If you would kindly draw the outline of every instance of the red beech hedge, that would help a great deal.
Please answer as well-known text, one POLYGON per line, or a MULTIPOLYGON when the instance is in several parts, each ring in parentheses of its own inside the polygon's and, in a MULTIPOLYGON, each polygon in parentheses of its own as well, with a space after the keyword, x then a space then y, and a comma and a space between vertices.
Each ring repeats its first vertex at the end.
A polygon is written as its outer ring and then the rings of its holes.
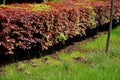
MULTIPOLYGON (((3 6, 5 5, 0 6, 0 54, 14 54, 14 51, 17 49, 27 50, 30 49, 37 47, 41 50, 44 50, 49 48, 49 47, 54 45, 62 41, 66 40, 75 36, 80 35, 82 36, 86 34, 85 31, 88 29, 93 29, 97 27, 98 25, 102 25, 108 23, 109 21, 109 16, 110 2, 106 1, 97 1, 95 2, 79 2, 59 3, 55 3, 49 2, 51 3, 35 4, 15 4, 9 5, 3 6)), ((115 1, 114 12, 114 19, 119 22, 120 20, 120 5, 119 3, 120 1, 115 1)))

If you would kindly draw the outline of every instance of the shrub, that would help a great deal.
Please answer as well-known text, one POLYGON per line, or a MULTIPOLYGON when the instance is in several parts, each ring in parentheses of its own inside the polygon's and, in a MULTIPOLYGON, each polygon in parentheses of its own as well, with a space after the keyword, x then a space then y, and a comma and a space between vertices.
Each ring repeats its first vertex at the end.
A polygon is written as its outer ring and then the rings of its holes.
MULTIPOLYGON (((41 50, 45 50, 49 48, 49 47, 59 43, 59 42, 75 37, 73 36, 82 35, 80 36, 86 35, 86 30, 89 29, 94 29, 98 26, 96 25, 101 25, 105 24, 109 22, 109 14, 110 2, 104 1, 99 1, 97 2, 87 2, 59 3, 55 3, 51 2, 42 4, 16 4, 8 5, 0 7, 0 54, 5 54, 5 53, 9 54, 13 54, 15 51, 20 50, 24 51, 35 48, 39 48, 41 50), (23 7, 19 9, 18 7, 17 9, 15 8, 16 6, 21 7, 23 7), (38 7, 42 7, 42 9, 40 8, 38 7), (12 5, 12 9, 11 7, 12 5)), ((119 22, 120 20, 120 11, 119 7, 120 7, 119 1, 117 1, 115 2, 114 11, 114 19, 119 22)))

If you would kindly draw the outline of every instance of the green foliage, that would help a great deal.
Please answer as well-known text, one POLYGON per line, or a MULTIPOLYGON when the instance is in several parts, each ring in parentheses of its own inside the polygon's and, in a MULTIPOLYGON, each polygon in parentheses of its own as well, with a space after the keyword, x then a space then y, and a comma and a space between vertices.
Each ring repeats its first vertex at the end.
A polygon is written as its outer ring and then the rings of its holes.
MULTIPOLYGON (((107 39, 107 34, 105 35, 100 36, 99 38, 94 40, 94 41, 89 42, 82 45, 81 45, 81 47, 83 50, 87 50, 88 52, 93 52, 94 51, 94 52, 98 52, 101 51, 104 52, 105 51, 105 47, 106 47, 106 39, 107 39), (96 45, 97 45, 97 46, 96 45)), ((118 51, 118 49, 116 47, 115 48, 112 48, 114 46, 120 47, 119 45, 117 45, 120 42, 120 37, 119 36, 120 36, 119 30, 120 31, 120 27, 117 27, 117 29, 116 30, 113 30, 112 36, 111 36, 111 50, 114 50, 114 51, 112 51, 112 54, 115 55, 114 53, 116 53, 117 54, 116 51, 118 51), (116 48, 116 49, 115 48, 116 48)))
POLYGON ((90 9, 90 16, 89 20, 92 25, 92 27, 95 27, 96 26, 96 22, 95 18, 96 14, 92 7, 90 6, 87 7, 90 9))
POLYGON ((23 6, 21 5, 2 5, 4 4, 0 5, 1 9, 2 8, 14 9, 21 10, 34 11, 34 12, 41 11, 47 11, 51 8, 50 5, 42 4, 28 4, 26 7, 26 4, 23 4, 23 6))
POLYGON ((25 7, 19 6, 6 5, 2 4, 3 5, 0 5, 1 8, 5 8, 12 9, 25 9, 25 7))
POLYGON ((30 5, 32 8, 31 12, 32 11, 36 11, 34 12, 41 11, 47 11, 51 8, 50 7, 49 5, 41 4, 30 4, 30 5))
POLYGON ((0 3, 0 8, 3 7, 5 7, 7 5, 1 4, 0 3))
POLYGON ((59 38, 58 37, 59 42, 64 42, 66 39, 66 35, 65 37, 64 33, 60 33, 59 38))

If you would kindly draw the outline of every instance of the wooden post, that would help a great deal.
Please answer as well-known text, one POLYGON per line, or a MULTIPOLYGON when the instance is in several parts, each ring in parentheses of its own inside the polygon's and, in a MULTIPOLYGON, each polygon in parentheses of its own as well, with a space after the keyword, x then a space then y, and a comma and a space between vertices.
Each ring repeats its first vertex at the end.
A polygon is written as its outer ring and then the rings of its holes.
POLYGON ((110 51, 110 40, 112 28, 112 22, 113 16, 113 12, 114 0, 111 0, 111 4, 110 15, 110 21, 108 34, 106 46, 106 53, 109 53, 110 51))

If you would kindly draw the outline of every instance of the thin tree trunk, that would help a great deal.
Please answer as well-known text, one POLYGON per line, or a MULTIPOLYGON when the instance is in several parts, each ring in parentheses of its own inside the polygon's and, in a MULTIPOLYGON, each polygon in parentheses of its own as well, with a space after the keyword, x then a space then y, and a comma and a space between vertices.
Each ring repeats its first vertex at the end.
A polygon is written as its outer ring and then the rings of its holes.
POLYGON ((3 4, 5 5, 6 4, 6 0, 3 0, 3 4))
POLYGON ((43 0, 43 2, 46 2, 46 0, 43 0))
POLYGON ((110 15, 110 23, 109 28, 107 41, 106 48, 106 53, 109 53, 110 51, 110 40, 112 29, 112 25, 113 13, 114 1, 115 0, 111 0, 111 4, 110 15))

